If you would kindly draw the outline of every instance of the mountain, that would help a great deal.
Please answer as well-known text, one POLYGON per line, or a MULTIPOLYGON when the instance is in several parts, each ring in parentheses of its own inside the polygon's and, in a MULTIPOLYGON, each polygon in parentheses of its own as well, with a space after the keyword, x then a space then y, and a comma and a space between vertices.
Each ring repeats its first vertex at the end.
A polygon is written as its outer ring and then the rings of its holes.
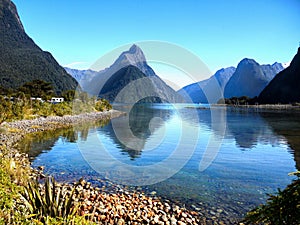
POLYGON ((140 48, 136 45, 132 45, 130 49, 129 50, 122 53, 120 55, 113 64, 109 67, 103 70, 98 72, 92 79, 88 80, 82 80, 80 83, 84 90, 88 92, 93 95, 98 95, 101 90, 103 86, 112 75, 121 69, 130 65, 132 65, 136 67, 144 73, 145 75, 150 76, 156 76, 154 71, 152 69, 147 63, 144 54, 140 48))
POLYGON ((238 65, 236 70, 229 80, 225 87, 224 92, 224 97, 226 98, 246 96, 251 97, 251 98, 259 95, 260 93, 268 84, 274 77, 278 73, 285 68, 279 63, 275 63, 272 65, 259 65, 255 60, 246 58, 245 57, 238 65))
POLYGON ((299 90, 300 84, 300 46, 297 53, 294 57, 289 66, 285 69, 277 74, 274 78, 265 88, 260 94, 258 98, 258 103, 269 104, 273 104, 282 103, 284 104, 296 102, 300 102, 300 88, 299 90))
POLYGON ((88 69, 89 70, 82 70, 74 69, 66 67, 64 67, 64 68, 68 74, 69 74, 74 78, 75 78, 77 82, 79 82, 83 79, 92 79, 98 72, 88 69))
MULTIPOLYGON (((133 91, 136 95, 136 97, 130 96, 127 96, 128 99, 122 98, 123 102, 132 103, 133 99, 138 100, 135 98, 151 94, 150 102, 183 102, 183 99, 177 93, 155 74, 152 68, 148 65, 143 52, 137 45, 132 45, 130 49, 122 53, 110 67, 96 73, 92 72, 83 72, 80 74, 75 70, 67 70, 73 77, 77 77, 81 76, 80 83, 81 87, 90 94, 105 98, 114 103, 116 95, 125 87, 134 89, 133 91), (140 79, 142 80, 138 82, 132 82, 140 79), (88 74, 89 78, 86 78, 88 74)), ((127 89, 130 93, 131 90, 127 89)), ((118 101, 121 101, 119 98, 118 101)))
POLYGON ((0 80, 0 86, 7 88, 17 88, 26 82, 36 80, 43 80, 52 84, 56 92, 57 93, 76 88, 78 84, 75 79, 70 76, 56 61, 51 54, 40 49, 26 33, 18 15, 16 7, 11 0, 0 0, 0 80))
POLYGON ((98 73, 97 71, 89 70, 91 69, 85 70, 81 70, 64 67, 65 71, 73 77, 80 85, 83 90, 88 90, 89 88, 89 86, 88 85, 95 76, 99 74, 98 73))
POLYGON ((134 43, 129 50, 122 53, 110 68, 110 69, 114 71, 118 71, 120 69, 129 65, 131 65, 135 66, 141 70, 145 75, 150 76, 154 76, 156 75, 152 68, 148 65, 144 54, 140 48, 136 45, 134 43))
POLYGON ((196 103, 208 103, 208 101, 206 95, 210 95, 211 96, 210 103, 215 103, 221 98, 223 94, 224 88, 230 78, 235 71, 235 67, 230 67, 226 68, 223 68, 219 70, 212 76, 208 79, 195 83, 189 85, 184 87, 177 92, 184 97, 188 102, 190 101, 196 103), (218 90, 220 91, 215 91, 218 90))
MULTIPOLYGON (((149 77, 136 67, 131 65, 130 65, 121 69, 111 76, 105 84, 99 93, 99 97, 107 99, 110 101, 120 103, 134 103, 143 101, 148 102, 164 102, 165 95, 159 93, 157 89, 157 83, 160 81, 154 81, 157 77, 153 76, 149 77)), ((165 90, 159 90, 163 92, 165 90)))

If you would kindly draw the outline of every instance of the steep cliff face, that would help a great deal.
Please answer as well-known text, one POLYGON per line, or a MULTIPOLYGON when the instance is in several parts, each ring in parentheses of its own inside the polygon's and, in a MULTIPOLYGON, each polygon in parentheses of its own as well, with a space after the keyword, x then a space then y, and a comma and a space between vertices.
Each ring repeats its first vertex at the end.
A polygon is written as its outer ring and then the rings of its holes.
POLYGON ((261 93, 258 98, 258 101, 263 104, 273 104, 282 103, 286 104, 296 102, 300 102, 300 48, 298 48, 298 52, 294 57, 289 66, 285 69, 277 74, 274 78, 266 87, 261 93))
POLYGON ((281 68, 278 64, 268 65, 260 65, 254 60, 245 58, 239 63, 235 72, 230 79, 226 85, 224 92, 224 98, 239 97, 244 96, 253 97, 258 96, 261 92, 280 70, 284 69, 281 65, 281 68))
POLYGON ((7 88, 17 88, 26 82, 38 79, 51 82, 54 88, 57 93, 76 88, 78 84, 75 79, 65 72, 65 70, 60 66, 49 52, 42 51, 26 33, 18 15, 16 7, 12 1, 8 0, 0 0, 0 58, 0 86, 7 88))

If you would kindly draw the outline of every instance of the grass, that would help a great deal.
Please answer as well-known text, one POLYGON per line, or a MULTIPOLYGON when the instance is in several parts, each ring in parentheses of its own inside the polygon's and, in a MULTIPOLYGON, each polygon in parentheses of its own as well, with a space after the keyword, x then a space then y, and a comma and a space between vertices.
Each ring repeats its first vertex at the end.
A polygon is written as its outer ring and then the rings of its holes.
POLYGON ((19 194, 21 190, 21 186, 28 178, 27 173, 28 175, 29 168, 25 167, 25 168, 13 159, 9 157, 6 157, 7 153, 7 149, 1 147, 1 153, 2 155, 0 159, 0 224, 13 224, 11 223, 21 224, 24 218, 23 213, 22 207, 19 208, 18 204, 17 199, 19 199, 19 194))
POLYGON ((85 219, 85 218, 77 215, 77 207, 72 198, 75 189, 68 195, 60 188, 58 188, 53 178, 48 178, 42 188, 40 188, 38 183, 35 179, 34 181, 29 177, 30 171, 29 162, 26 167, 19 162, 8 156, 8 151, 5 147, 0 147, 0 225, 16 224, 33 225, 39 225, 43 224, 50 225, 67 225, 72 224, 93 225, 94 223, 85 219))

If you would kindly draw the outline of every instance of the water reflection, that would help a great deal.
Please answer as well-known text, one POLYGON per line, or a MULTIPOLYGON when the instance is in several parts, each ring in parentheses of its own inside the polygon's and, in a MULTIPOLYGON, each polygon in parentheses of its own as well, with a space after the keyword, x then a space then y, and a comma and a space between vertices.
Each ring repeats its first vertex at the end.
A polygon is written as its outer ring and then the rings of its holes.
POLYGON ((261 113, 261 115, 271 128, 276 135, 284 137, 287 141, 287 142, 290 147, 290 152, 294 155, 294 159, 296 163, 296 167, 299 171, 300 169, 300 120, 299 113, 286 112, 285 115, 286 116, 282 116, 278 113, 275 112, 271 113, 261 113))
POLYGON ((99 131, 104 133, 110 137, 117 146, 119 146, 121 153, 127 153, 129 157, 133 160, 138 157, 140 157, 147 141, 155 132, 157 130, 161 127, 171 118, 174 113, 173 107, 159 109, 150 104, 137 104, 132 107, 126 106, 119 106, 118 110, 126 112, 126 116, 115 118, 113 123, 110 123, 99 131), (117 124, 114 128, 113 124, 117 124))
POLYGON ((268 125, 264 119, 256 112, 250 112, 246 110, 241 110, 233 112, 228 112, 227 121, 228 130, 227 137, 233 136, 235 140, 238 147, 245 150, 254 148, 258 144, 271 144, 275 146, 280 142, 280 138, 279 138, 273 133, 268 125))
POLYGON ((58 140, 61 138, 62 142, 75 143, 79 140, 82 141, 86 141, 88 137, 90 129, 102 127, 108 124, 110 120, 103 120, 105 121, 100 121, 93 123, 78 124, 71 128, 64 128, 60 129, 41 132, 29 134, 18 143, 18 147, 20 151, 28 153, 29 157, 33 159, 37 157, 42 153, 52 150, 58 140))
MULTIPOLYGON (((197 119, 200 126, 204 125, 214 132, 218 137, 228 140, 234 139, 238 149, 243 150, 249 150, 255 147, 259 144, 263 144, 265 145, 270 144, 273 146, 277 146, 281 143, 285 141, 284 136, 280 134, 274 133, 271 125, 267 121, 269 114, 264 116, 261 113, 253 111, 249 111, 246 109, 228 108, 226 109, 222 107, 213 107, 209 108, 204 108, 198 109, 198 118, 186 116, 184 119, 193 124, 197 122, 196 119, 197 119), (212 122, 212 115, 215 115, 216 118, 224 118, 225 115, 225 121, 218 121, 218 123, 224 123, 226 126, 226 131, 225 136, 219 126, 215 126, 212 122)), ((289 125, 287 124, 281 124, 281 126, 286 127, 289 125)), ((288 116, 286 122, 291 119, 288 116)), ((296 132, 300 133, 300 128, 296 132)))
MULTIPOLYGON (((291 155, 293 154, 298 171, 300 168, 300 119, 298 114, 292 113, 283 115, 273 112, 256 112, 231 108, 227 109, 225 115, 225 108, 219 107, 205 108, 197 109, 197 115, 191 113, 192 108, 182 107, 176 111, 183 120, 194 126, 201 126, 205 130, 212 130, 216 136, 228 140, 234 139, 239 150, 249 150, 254 148, 259 144, 278 146, 283 143, 289 143, 291 155), (226 121, 216 121, 212 124, 212 114, 217 118, 223 118, 225 116, 226 121), (227 126, 225 136, 220 126, 222 123, 227 126)), ((76 143, 78 140, 83 141, 87 141, 90 129, 98 129, 98 132, 106 134, 123 154, 127 154, 131 160, 141 157, 143 151, 147 142, 153 134, 175 115, 175 111, 173 105, 162 104, 150 105, 137 104, 132 107, 119 106, 118 109, 127 112, 127 116, 115 118, 119 127, 113 127, 112 123, 108 121, 99 122, 95 124, 82 124, 70 129, 61 129, 54 131, 50 131, 29 135, 19 143, 21 151, 28 152, 30 157, 35 158, 41 153, 51 150, 60 137, 64 142, 76 143), (127 144, 131 137, 134 148, 127 144), (121 140, 127 140, 126 145, 121 140), (159 121, 154 119, 159 117, 159 121)))

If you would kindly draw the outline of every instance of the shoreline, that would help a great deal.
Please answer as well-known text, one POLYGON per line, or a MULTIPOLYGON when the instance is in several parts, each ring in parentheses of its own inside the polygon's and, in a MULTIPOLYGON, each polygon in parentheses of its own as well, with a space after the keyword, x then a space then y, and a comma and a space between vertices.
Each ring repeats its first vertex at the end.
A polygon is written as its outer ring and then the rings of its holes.
MULTIPOLYGON (((33 133, 55 130, 58 129, 69 128, 84 122, 95 122, 100 120, 111 119, 124 115, 125 113, 120 111, 114 110, 108 110, 110 111, 99 112, 95 112, 87 113, 76 115, 66 115, 61 117, 59 116, 40 117, 30 120, 21 120, 9 122, 4 122, 0 124, 0 147, 3 147, 9 150, 9 156, 13 157, 15 154, 19 155, 20 153, 17 147, 16 148, 17 143, 27 135, 33 133)), ((27 154, 24 155, 28 158, 27 154)), ((0 153, 1 155, 1 148, 0 153)))
POLYGON ((235 108, 247 108, 258 109, 275 110, 299 110, 300 108, 300 106, 297 105, 297 106, 290 104, 263 104, 261 105, 221 105, 223 106, 235 108))
POLYGON ((199 109, 202 110, 218 109, 225 108, 223 109, 242 110, 249 110, 257 112, 280 112, 299 113, 300 111, 300 106, 296 105, 297 106, 290 104, 273 104, 253 105, 239 105, 219 104, 212 104, 207 107, 200 104, 198 105, 200 106, 188 106, 187 108, 199 109))
MULTIPOLYGON (((93 214, 93 221, 98 223, 119 224, 188 224, 232 224, 221 221, 216 218, 207 218, 200 215, 198 211, 188 209, 183 206, 167 199, 160 197, 155 194, 146 194, 142 191, 121 188, 114 184, 110 188, 109 192, 98 187, 94 187, 90 182, 83 181, 80 185, 76 187, 77 193, 75 197, 75 202, 81 203, 81 207, 78 212, 83 216, 93 214)), ((31 167, 29 161, 28 154, 20 152, 16 146, 18 142, 28 134, 38 132, 48 131, 63 128, 67 128, 85 122, 95 122, 101 120, 110 119, 124 115, 124 113, 116 110, 111 110, 104 112, 96 112, 70 116, 52 116, 45 118, 41 117, 31 120, 23 120, 11 122, 5 122, 0 125, 0 155, 4 157, 9 157, 17 162, 21 162, 22 166, 30 168, 29 177, 39 177, 43 179, 47 176, 43 174, 43 168, 38 170, 31 167), (8 154, 4 155, 1 148, 8 149, 8 154)), ((65 183, 59 182, 58 185, 70 193, 75 184, 69 183, 65 183)))

